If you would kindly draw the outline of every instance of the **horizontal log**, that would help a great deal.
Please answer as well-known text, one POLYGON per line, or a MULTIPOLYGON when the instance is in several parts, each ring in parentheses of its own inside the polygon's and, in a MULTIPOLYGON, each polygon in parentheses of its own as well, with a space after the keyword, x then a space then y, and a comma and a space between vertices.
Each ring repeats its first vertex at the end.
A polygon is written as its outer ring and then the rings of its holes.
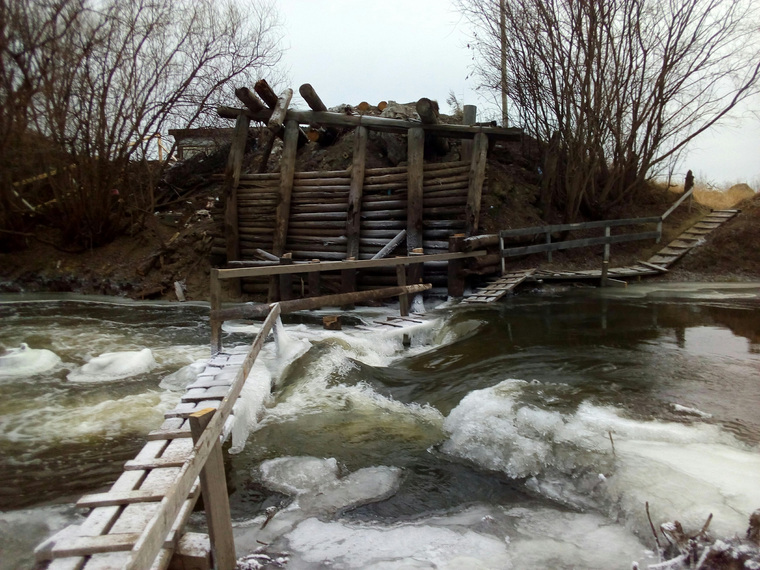
POLYGON ((316 185, 306 186, 296 185, 295 189, 296 188, 303 189, 305 188, 314 189, 318 188, 323 191, 328 192, 348 192, 351 186, 343 184, 345 185, 322 185, 318 186, 316 185))
MULTIPOLYGON (((281 314, 304 310, 310 310, 328 306, 342 306, 407 294, 418 294, 431 288, 431 284, 416 284, 403 287, 392 287, 367 291, 354 292, 284 301, 279 302, 281 314)), ((262 318, 267 316, 271 308, 270 304, 253 304, 212 311, 210 318, 220 320, 262 318)))
POLYGON ((297 188, 302 188, 328 186, 334 185, 350 187, 350 176, 343 176, 345 177, 303 178, 296 179, 295 186, 297 188))
MULTIPOLYGON (((366 115, 347 115, 342 113, 307 111, 298 111, 290 109, 286 116, 286 120, 294 120, 301 124, 320 125, 352 128, 362 126, 375 131, 405 134, 412 128, 422 128, 425 132, 432 135, 456 138, 474 138, 476 134, 483 133, 496 140, 520 141, 522 137, 522 129, 514 128, 503 128, 473 125, 445 124, 423 124, 419 122, 366 115)), ((220 107, 216 110, 221 118, 235 118, 242 113, 255 120, 268 122, 271 112, 267 110, 255 113, 247 109, 235 109, 227 107, 220 107)), ((256 89, 257 93, 264 98, 262 94, 256 89)))
POLYGON ((505 230, 498 233, 502 237, 509 237, 547 233, 571 231, 609 227, 618 227, 628 225, 640 225, 658 223, 661 221, 659 216, 657 217, 634 218, 611 220, 604 220, 566 224, 539 226, 505 230))
MULTIPOLYGON (((361 269, 372 267, 407 265, 436 261, 448 261, 454 259, 463 259, 480 257, 487 254, 484 250, 464 253, 444 253, 433 255, 409 256, 397 257, 385 259, 369 260, 344 261, 332 263, 324 263, 310 267, 306 265, 282 265, 270 268, 257 268, 223 269, 218 270, 218 278, 224 279, 268 275, 277 275, 319 271, 341 271, 347 269, 361 269)), ((297 252, 293 252, 294 257, 297 252)))
POLYGON ((499 234, 485 234, 483 235, 473 236, 464 239, 463 243, 465 251, 469 251, 482 248, 496 246, 500 245, 499 234))

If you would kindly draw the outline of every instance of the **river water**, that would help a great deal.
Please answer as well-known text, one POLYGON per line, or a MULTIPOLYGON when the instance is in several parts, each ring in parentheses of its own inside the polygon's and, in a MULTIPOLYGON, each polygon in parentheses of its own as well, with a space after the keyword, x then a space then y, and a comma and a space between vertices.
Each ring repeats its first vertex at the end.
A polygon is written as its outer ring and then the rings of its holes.
MULTIPOLYGON (((261 390, 245 389, 228 463, 237 555, 285 553, 290 568, 628 568, 657 562, 645 509, 647 501, 655 524, 675 519, 696 532, 711 512, 713 534, 728 537, 745 532, 749 514, 760 506, 760 286, 753 284, 657 284, 604 290, 555 286, 524 293, 490 307, 429 306, 422 322, 411 326, 411 348, 404 348, 400 329, 374 324, 393 314, 392 309, 360 309, 344 322, 343 331, 324 331, 319 324, 326 311, 286 317, 254 369, 251 379, 276 384, 272 396, 261 401, 261 390), (267 507, 276 513, 262 529, 267 507)), ((61 528, 83 520, 71 504, 82 494, 106 489, 179 397, 208 352, 208 307, 203 305, 119 302, 101 297, 0 297, 0 431, 0 568, 32 568, 34 545, 61 528)), ((224 345, 249 344, 259 325, 226 323, 224 345)))

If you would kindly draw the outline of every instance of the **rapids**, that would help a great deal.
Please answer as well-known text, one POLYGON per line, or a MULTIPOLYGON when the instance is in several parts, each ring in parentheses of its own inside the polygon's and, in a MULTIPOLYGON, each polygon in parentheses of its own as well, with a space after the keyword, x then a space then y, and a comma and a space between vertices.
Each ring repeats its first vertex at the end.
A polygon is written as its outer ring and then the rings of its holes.
MULTIPOLYGON (((745 532, 749 514, 760 506, 760 402, 757 380, 760 369, 760 286, 752 284, 660 285, 605 290, 546 287, 486 308, 427 304, 423 321, 404 331, 411 336, 411 348, 404 348, 401 330, 373 323, 393 314, 393 309, 360 309, 344 320, 343 331, 324 331, 319 323, 329 310, 286 316, 258 360, 235 411, 228 467, 237 556, 279 556, 291 568, 627 568, 657 563, 644 505, 648 502, 655 524, 678 519, 687 530, 697 531, 712 512, 711 532, 727 538, 745 532)), ((108 298, 0 298, 0 346, 8 356, 21 351, 46 351, 44 367, 30 360, 0 380, 0 568, 32 568, 34 545, 57 530, 82 519, 71 505, 82 493, 105 489, 142 445, 144 434, 157 425, 201 369, 209 336, 207 307, 199 304, 120 303, 108 298)), ((259 324, 225 323, 225 347, 250 343, 259 324)), ((192 525, 202 531, 204 519, 196 514, 192 525)))

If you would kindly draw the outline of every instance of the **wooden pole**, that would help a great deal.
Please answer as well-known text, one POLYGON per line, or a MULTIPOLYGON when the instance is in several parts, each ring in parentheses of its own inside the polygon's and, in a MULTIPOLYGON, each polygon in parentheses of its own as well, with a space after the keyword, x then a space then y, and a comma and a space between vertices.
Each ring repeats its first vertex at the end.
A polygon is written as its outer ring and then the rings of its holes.
MULTIPOLYGON (((407 253, 417 253, 423 248, 423 191, 424 169, 424 145, 425 133, 421 127, 408 129, 408 186, 407 223, 407 253)), ((422 281, 423 266, 419 264, 409 269, 409 282, 415 284, 422 281)))
POLYGON ((250 118, 239 115, 232 136, 232 141, 224 175, 223 195, 225 200, 225 234, 227 254, 227 261, 239 259, 240 253, 237 202, 237 189, 247 140, 250 118))
MULTIPOLYGON (((234 570, 237 566, 229 503, 221 444, 217 438, 200 473, 201 491, 204 503, 204 507, 211 545, 214 568, 218 570, 234 570)), ((214 408, 206 408, 190 415, 189 420, 193 442, 197 443, 216 411, 214 408)))
MULTIPOLYGON (((465 125, 471 125, 475 124, 477 115, 477 107, 474 105, 463 105, 463 119, 462 123, 465 125)), ((461 160, 466 161, 471 161, 472 155, 473 141, 469 139, 464 139, 461 143, 461 160)))
POLYGON ((288 88, 284 90, 277 100, 275 107, 274 107, 267 127, 273 132, 277 132, 282 128, 289 105, 293 95, 293 90, 288 88))
MULTIPOLYGON (((219 270, 213 267, 210 272, 210 309, 212 313, 221 309, 221 283, 219 279, 219 270)), ((211 318, 210 320, 211 332, 211 355, 213 356, 221 352, 222 344, 221 336, 222 328, 222 321, 211 318)))
POLYGON ((483 184, 485 179, 487 160, 488 140, 488 136, 483 133, 478 133, 475 137, 473 145, 473 154, 471 162, 470 175, 466 208, 466 234, 469 236, 475 235, 479 227, 479 219, 483 184))
MULTIPOLYGON (((293 274, 281 274, 279 277, 279 299, 284 301, 293 299, 293 274)), ((279 261, 281 265, 293 265, 292 253, 287 253, 282 256, 279 261)))
MULTIPOLYGON (((462 260, 452 260, 448 262, 448 295, 452 297, 463 297, 465 286, 464 271, 464 264, 462 260)), ((456 234, 449 237, 449 252, 454 253, 464 251, 464 234, 456 234)))
POLYGON ((381 259, 386 257, 395 250, 406 237, 406 230, 402 230, 382 248, 378 253, 374 255, 371 259, 381 259))
MULTIPOLYGON (((320 292, 320 272, 309 272, 308 275, 308 291, 310 297, 318 297, 320 292)), ((320 264, 320 259, 315 259, 311 262, 315 264, 320 264)))
MULTIPOLYGON (((350 187, 346 220, 347 252, 347 259, 358 259, 361 227, 361 214, 363 190, 363 184, 365 171, 368 131, 364 126, 356 127, 354 145, 350 187)), ((345 274, 343 292, 353 291, 356 287, 356 270, 349 270, 350 274, 345 274)))
POLYGON ((249 109, 254 113, 264 111, 265 107, 264 105, 255 94, 245 87, 235 89, 235 93, 238 99, 249 109))
MULTIPOLYGON (((608 284, 608 277, 607 277, 609 265, 610 253, 610 243, 605 243, 604 248, 603 263, 601 273, 601 279, 600 286, 605 288, 608 284)), ((609 238, 611 234, 611 230, 610 226, 605 226, 605 237, 609 238)))
MULTIPOLYGON (((290 215, 298 136, 298 123, 294 121, 287 121, 284 137, 284 144, 281 161, 280 178, 279 200, 276 212, 272 251, 273 255, 281 257, 284 253, 290 215)), ((270 282, 270 302, 276 295, 276 282, 273 278, 270 282)))
MULTIPOLYGON (((417 284, 404 287, 391 287, 362 291, 291 300, 277 303, 280 307, 281 313, 287 313, 304 310, 310 310, 328 306, 342 306, 407 294, 409 295, 423 292, 431 288, 432 284, 417 284)), ((247 318, 262 318, 268 314, 271 306, 270 304, 248 304, 226 309, 221 309, 212 316, 221 320, 227 320, 247 318)))

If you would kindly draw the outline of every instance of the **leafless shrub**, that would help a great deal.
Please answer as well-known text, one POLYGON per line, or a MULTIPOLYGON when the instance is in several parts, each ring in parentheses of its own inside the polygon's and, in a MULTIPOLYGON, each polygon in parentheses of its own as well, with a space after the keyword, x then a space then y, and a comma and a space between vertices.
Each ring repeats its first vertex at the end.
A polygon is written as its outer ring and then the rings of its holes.
POLYGON ((560 203, 566 218, 575 218, 581 209, 600 216, 606 208, 634 198, 636 191, 649 176, 665 171, 688 142, 726 116, 739 103, 757 90, 760 73, 760 36, 757 32, 758 8, 747 0, 456 0, 474 27, 471 46, 477 57, 476 69, 484 89, 501 93, 506 87, 511 121, 545 142, 558 132, 556 169, 545 173, 555 206, 560 203))

